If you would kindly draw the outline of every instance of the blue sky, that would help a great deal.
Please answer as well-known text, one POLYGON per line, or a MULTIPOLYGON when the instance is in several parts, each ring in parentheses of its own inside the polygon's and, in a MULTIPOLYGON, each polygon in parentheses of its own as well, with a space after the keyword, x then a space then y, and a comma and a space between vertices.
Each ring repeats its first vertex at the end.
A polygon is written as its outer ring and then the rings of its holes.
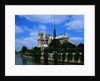
POLYGON ((68 37, 70 42, 76 43, 78 45, 80 43, 84 43, 84 15, 15 15, 15 47, 17 51, 21 50, 22 46, 26 46, 30 49, 36 46, 37 46, 37 38, 38 32, 48 33, 52 35, 53 35, 54 26, 54 22, 55 20, 56 28, 56 34, 58 35, 63 33, 67 33, 66 34, 68 37))

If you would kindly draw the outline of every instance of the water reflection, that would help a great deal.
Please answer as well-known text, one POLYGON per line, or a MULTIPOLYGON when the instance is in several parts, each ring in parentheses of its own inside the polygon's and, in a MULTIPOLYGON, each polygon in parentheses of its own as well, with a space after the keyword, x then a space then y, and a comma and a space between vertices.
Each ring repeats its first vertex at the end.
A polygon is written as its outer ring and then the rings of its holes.
MULTIPOLYGON (((34 60, 34 58, 29 58, 28 56, 16 55, 15 56, 15 65, 70 65, 70 63, 66 63, 58 61, 55 62, 51 61, 46 61, 42 60, 38 61, 34 60)), ((73 65, 74 65, 74 64, 73 63, 73 65)))
POLYGON ((18 65, 55 65, 59 64, 51 61, 45 61, 43 60, 39 61, 35 61, 34 58, 30 58, 23 56, 19 55, 15 55, 15 64, 18 65))

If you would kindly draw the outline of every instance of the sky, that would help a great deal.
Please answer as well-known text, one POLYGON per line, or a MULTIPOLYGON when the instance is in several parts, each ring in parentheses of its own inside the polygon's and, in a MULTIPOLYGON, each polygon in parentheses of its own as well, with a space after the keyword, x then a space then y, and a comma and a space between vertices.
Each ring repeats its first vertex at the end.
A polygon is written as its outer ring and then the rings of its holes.
POLYGON ((63 33, 67 33, 66 34, 68 37, 70 42, 77 44, 77 45, 81 43, 84 43, 84 15, 15 15, 15 48, 18 52, 19 51, 22 49, 22 46, 26 46, 30 49, 38 45, 37 36, 38 38, 38 33, 41 32, 51 34, 53 36, 54 27, 54 23, 55 21, 56 29, 56 34, 59 35, 63 33))

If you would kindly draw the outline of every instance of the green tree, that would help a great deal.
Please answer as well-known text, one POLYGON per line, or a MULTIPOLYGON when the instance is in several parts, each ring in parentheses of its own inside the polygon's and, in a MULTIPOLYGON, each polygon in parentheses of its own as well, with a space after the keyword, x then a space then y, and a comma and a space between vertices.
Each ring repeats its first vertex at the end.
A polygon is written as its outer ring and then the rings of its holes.
POLYGON ((61 45, 60 40, 58 39, 54 39, 54 41, 53 39, 49 45, 50 46, 54 48, 54 51, 56 51, 58 47, 59 48, 61 45))
POLYGON ((41 50, 41 48, 36 47, 32 48, 36 51, 39 50, 41 50))
POLYGON ((44 52, 47 53, 49 53, 50 50, 48 46, 47 48, 44 48, 44 52))
POLYGON ((48 49, 49 49, 49 53, 53 53, 54 47, 53 46, 49 46, 48 49))
POLYGON ((63 49, 62 48, 58 48, 57 51, 57 53, 62 53, 63 51, 63 49))
POLYGON ((59 62, 60 65, 61 56, 61 52, 62 54, 63 50, 62 48, 58 48, 57 50, 59 62))
POLYGON ((84 62, 84 44, 80 43, 77 47, 79 53, 80 51, 82 54, 80 56, 81 62, 85 63, 84 62))
POLYGON ((17 53, 22 53, 22 50, 21 50, 17 53))
POLYGON ((69 42, 67 42, 67 48, 76 48, 76 45, 69 42))
POLYGON ((28 47, 24 46, 23 45, 21 53, 22 52, 23 53, 27 52, 27 48, 28 47))
POLYGON ((81 62, 84 63, 84 52, 82 52, 82 54, 80 56, 81 62))
POLYGON ((65 42, 61 45, 61 49, 62 48, 65 50, 69 48, 76 48, 76 45, 69 42, 65 42))
POLYGON ((43 58, 44 56, 44 61, 47 62, 48 60, 49 54, 48 53, 44 53, 43 58))
POLYGON ((73 54, 72 53, 68 53, 67 57, 68 61, 68 62, 72 60, 73 56, 73 54))
POLYGON ((41 53, 34 53, 33 56, 35 61, 40 61, 41 55, 41 53))
POLYGON ((80 48, 84 48, 84 44, 81 43, 76 47, 80 48))
POLYGON ((15 52, 16 53, 17 53, 16 49, 15 52))
POLYGON ((59 56, 57 52, 56 51, 53 55, 54 62, 56 62, 57 64, 59 56))
POLYGON ((79 60, 79 52, 76 52, 74 57, 76 62, 79 60))
POLYGON ((32 53, 32 49, 27 49, 28 54, 29 53, 32 53))
POLYGON ((35 61, 40 61, 41 55, 41 49, 37 47, 34 47, 32 51, 33 52, 33 56, 35 61))
POLYGON ((15 50, 15 54, 18 54, 18 51, 15 50))
POLYGON ((49 54, 48 53, 50 52, 50 48, 49 47, 44 49, 44 53, 43 58, 44 56, 44 61, 47 62, 48 60, 49 54))
POLYGON ((67 52, 71 53, 76 52, 77 49, 75 48, 69 48, 68 47, 67 52))
POLYGON ((66 53, 63 49, 62 60, 62 62, 64 62, 66 58, 66 53))

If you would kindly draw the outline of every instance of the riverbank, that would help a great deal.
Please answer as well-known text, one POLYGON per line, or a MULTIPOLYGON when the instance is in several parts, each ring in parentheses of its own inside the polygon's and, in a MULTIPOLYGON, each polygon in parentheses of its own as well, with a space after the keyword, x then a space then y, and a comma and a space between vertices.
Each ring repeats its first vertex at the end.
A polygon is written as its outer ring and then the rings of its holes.
MULTIPOLYGON (((34 61, 34 57, 30 56, 17 54, 16 56, 18 56, 16 58, 20 58, 22 60, 21 63, 14 63, 17 65, 21 65, 22 64, 23 66, 23 62, 24 60, 24 64, 27 65, 46 65, 44 64, 49 65, 85 65, 83 63, 79 63, 71 61, 67 62, 61 62, 63 61, 55 63, 54 64, 54 60, 48 59, 48 62, 45 62, 43 58, 39 60, 41 61, 40 62, 36 62, 34 61), (25 62, 26 62, 26 63, 25 64, 25 62)), ((15 59, 15 60, 16 60, 17 59, 15 59)))

